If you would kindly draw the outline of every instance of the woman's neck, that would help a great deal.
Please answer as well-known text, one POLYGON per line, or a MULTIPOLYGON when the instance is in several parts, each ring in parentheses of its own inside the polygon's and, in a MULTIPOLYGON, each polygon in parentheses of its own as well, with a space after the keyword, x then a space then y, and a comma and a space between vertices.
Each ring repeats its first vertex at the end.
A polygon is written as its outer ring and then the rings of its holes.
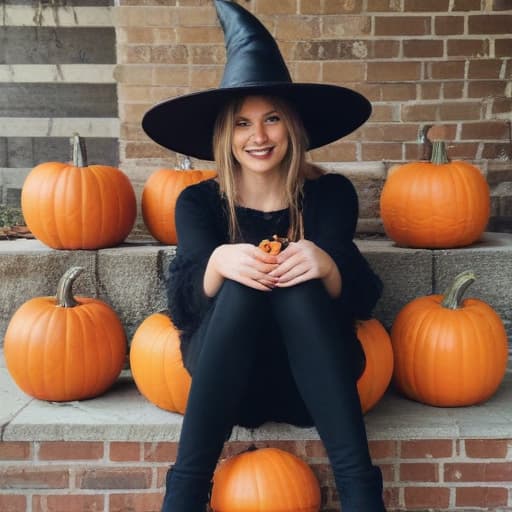
POLYGON ((267 212, 280 210, 288 207, 286 196, 284 176, 280 174, 253 174, 239 173, 236 178, 237 197, 236 201, 238 205, 267 212))

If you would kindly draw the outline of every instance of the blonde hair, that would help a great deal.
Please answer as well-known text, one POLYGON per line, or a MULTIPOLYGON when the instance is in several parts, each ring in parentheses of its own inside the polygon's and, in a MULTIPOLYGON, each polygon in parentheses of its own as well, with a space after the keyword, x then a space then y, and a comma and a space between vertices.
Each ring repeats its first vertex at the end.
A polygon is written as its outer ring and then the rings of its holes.
MULTIPOLYGON (((288 234, 289 241, 296 241, 303 237, 302 200, 304 179, 309 178, 315 178, 322 174, 323 170, 305 161, 308 144, 307 135, 301 119, 292 107, 283 99, 269 95, 266 99, 279 111, 288 131, 289 141, 287 152, 281 164, 286 173, 285 187, 286 201, 288 206, 290 219, 290 228, 288 234)), ((235 98, 226 105, 217 118, 214 129, 213 144, 214 157, 217 167, 219 185, 221 194, 226 200, 229 225, 229 234, 231 242, 240 240, 241 236, 236 214, 236 195, 235 176, 240 168, 232 152, 233 130, 236 118, 247 96, 235 98)))

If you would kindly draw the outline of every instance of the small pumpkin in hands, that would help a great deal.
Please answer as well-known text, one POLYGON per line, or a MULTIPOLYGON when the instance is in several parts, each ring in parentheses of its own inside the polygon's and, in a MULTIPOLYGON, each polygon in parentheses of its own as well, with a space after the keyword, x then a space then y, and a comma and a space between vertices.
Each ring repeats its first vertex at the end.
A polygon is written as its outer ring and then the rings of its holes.
POLYGON ((119 375, 125 363, 127 345, 123 327, 116 313, 105 303, 95 298, 73 297, 71 287, 76 278, 83 271, 83 267, 72 267, 60 278, 56 296, 36 297, 24 303, 15 313, 11 319, 5 335, 4 351, 7 369, 18 386, 26 393, 38 399, 50 401, 63 401, 82 400, 100 395, 112 385, 119 375))
POLYGON ((276 255, 280 253, 282 249, 286 247, 288 240, 287 238, 277 237, 279 236, 274 234, 272 239, 264 239, 259 243, 258 247, 265 252, 272 255, 276 255))

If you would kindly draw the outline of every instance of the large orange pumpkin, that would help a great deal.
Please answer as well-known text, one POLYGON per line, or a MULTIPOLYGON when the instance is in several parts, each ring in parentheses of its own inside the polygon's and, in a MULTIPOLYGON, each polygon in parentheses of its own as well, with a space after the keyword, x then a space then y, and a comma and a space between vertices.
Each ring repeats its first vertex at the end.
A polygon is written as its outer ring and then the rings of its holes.
POLYGON ((191 377, 183 365, 180 348, 179 333, 168 316, 162 313, 156 313, 145 319, 135 332, 130 349, 130 362, 133 378, 141 394, 154 404, 163 409, 184 414, 191 383, 191 377))
POLYGON ((311 469, 305 462, 292 454, 276 448, 262 448, 241 453, 220 463, 214 474, 211 502, 213 512, 299 512, 319 512, 321 503, 321 495, 318 481, 311 469))
POLYGON ((51 401, 63 401, 80 400, 94 397, 106 391, 118 377, 125 362, 127 345, 124 330, 115 312, 106 304, 98 299, 72 296, 71 289, 72 283, 84 268, 72 267, 64 274, 59 283, 56 297, 38 297, 25 302, 15 313, 11 319, 5 335, 4 351, 7 369, 18 386, 26 393, 36 398, 51 401))
POLYGON ((371 319, 358 323, 357 332, 358 339, 361 341, 366 358, 366 366, 364 371, 357 384, 358 391, 363 412, 367 412, 377 404, 384 394, 390 383, 393 372, 393 354, 390 337, 380 322, 376 319, 371 319))
MULTIPOLYGON (((155 313, 144 320, 135 333, 130 348, 130 362, 133 378, 141 394, 160 408, 173 412, 184 414, 191 383, 190 375, 183 365, 180 347, 179 333, 169 316, 163 313, 155 313)), ((369 411, 381 399, 391 380, 393 369, 393 355, 389 336, 380 322, 376 318, 358 323, 357 332, 366 356, 366 367, 358 382, 358 390, 363 412, 369 411)))
POLYGON ((410 398, 433 406, 466 406, 483 402, 492 396, 500 385, 506 371, 508 346, 506 332, 500 317, 490 306, 481 300, 470 298, 462 301, 463 292, 476 279, 471 272, 464 272, 457 276, 445 295, 431 295, 418 298, 407 304, 398 314, 392 328, 391 336, 395 362, 393 381, 398 390, 410 398))
POLYGON ((98 249, 117 245, 125 239, 133 227, 136 216, 136 197, 132 186, 127 176, 117 168, 101 165, 87 165, 84 142, 76 134, 73 138, 73 163, 48 162, 38 165, 29 173, 22 187, 21 201, 22 211, 27 225, 36 238, 53 249, 98 249))
POLYGON ((176 200, 180 194, 186 187, 214 177, 218 174, 212 170, 168 169, 160 169, 152 174, 145 183, 142 194, 141 205, 142 213, 145 224, 152 236, 162 243, 173 245, 178 244, 175 223, 175 212, 176 200))
POLYGON ((424 248, 448 248, 466 246, 478 240, 486 227, 490 214, 490 196, 489 187, 482 173, 471 164, 461 161, 448 161, 444 141, 434 141, 431 162, 415 162, 396 167, 389 175, 382 190, 380 201, 380 211, 385 231, 391 239, 401 246, 424 248))

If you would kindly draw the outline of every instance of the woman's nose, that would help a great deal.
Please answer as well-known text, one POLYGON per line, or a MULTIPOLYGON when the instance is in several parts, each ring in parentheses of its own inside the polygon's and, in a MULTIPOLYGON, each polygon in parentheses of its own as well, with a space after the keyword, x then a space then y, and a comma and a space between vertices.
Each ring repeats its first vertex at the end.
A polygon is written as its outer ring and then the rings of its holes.
POLYGON ((268 139, 268 137, 265 125, 262 123, 255 123, 254 126, 254 130, 252 136, 254 141, 260 144, 264 142, 268 139))

